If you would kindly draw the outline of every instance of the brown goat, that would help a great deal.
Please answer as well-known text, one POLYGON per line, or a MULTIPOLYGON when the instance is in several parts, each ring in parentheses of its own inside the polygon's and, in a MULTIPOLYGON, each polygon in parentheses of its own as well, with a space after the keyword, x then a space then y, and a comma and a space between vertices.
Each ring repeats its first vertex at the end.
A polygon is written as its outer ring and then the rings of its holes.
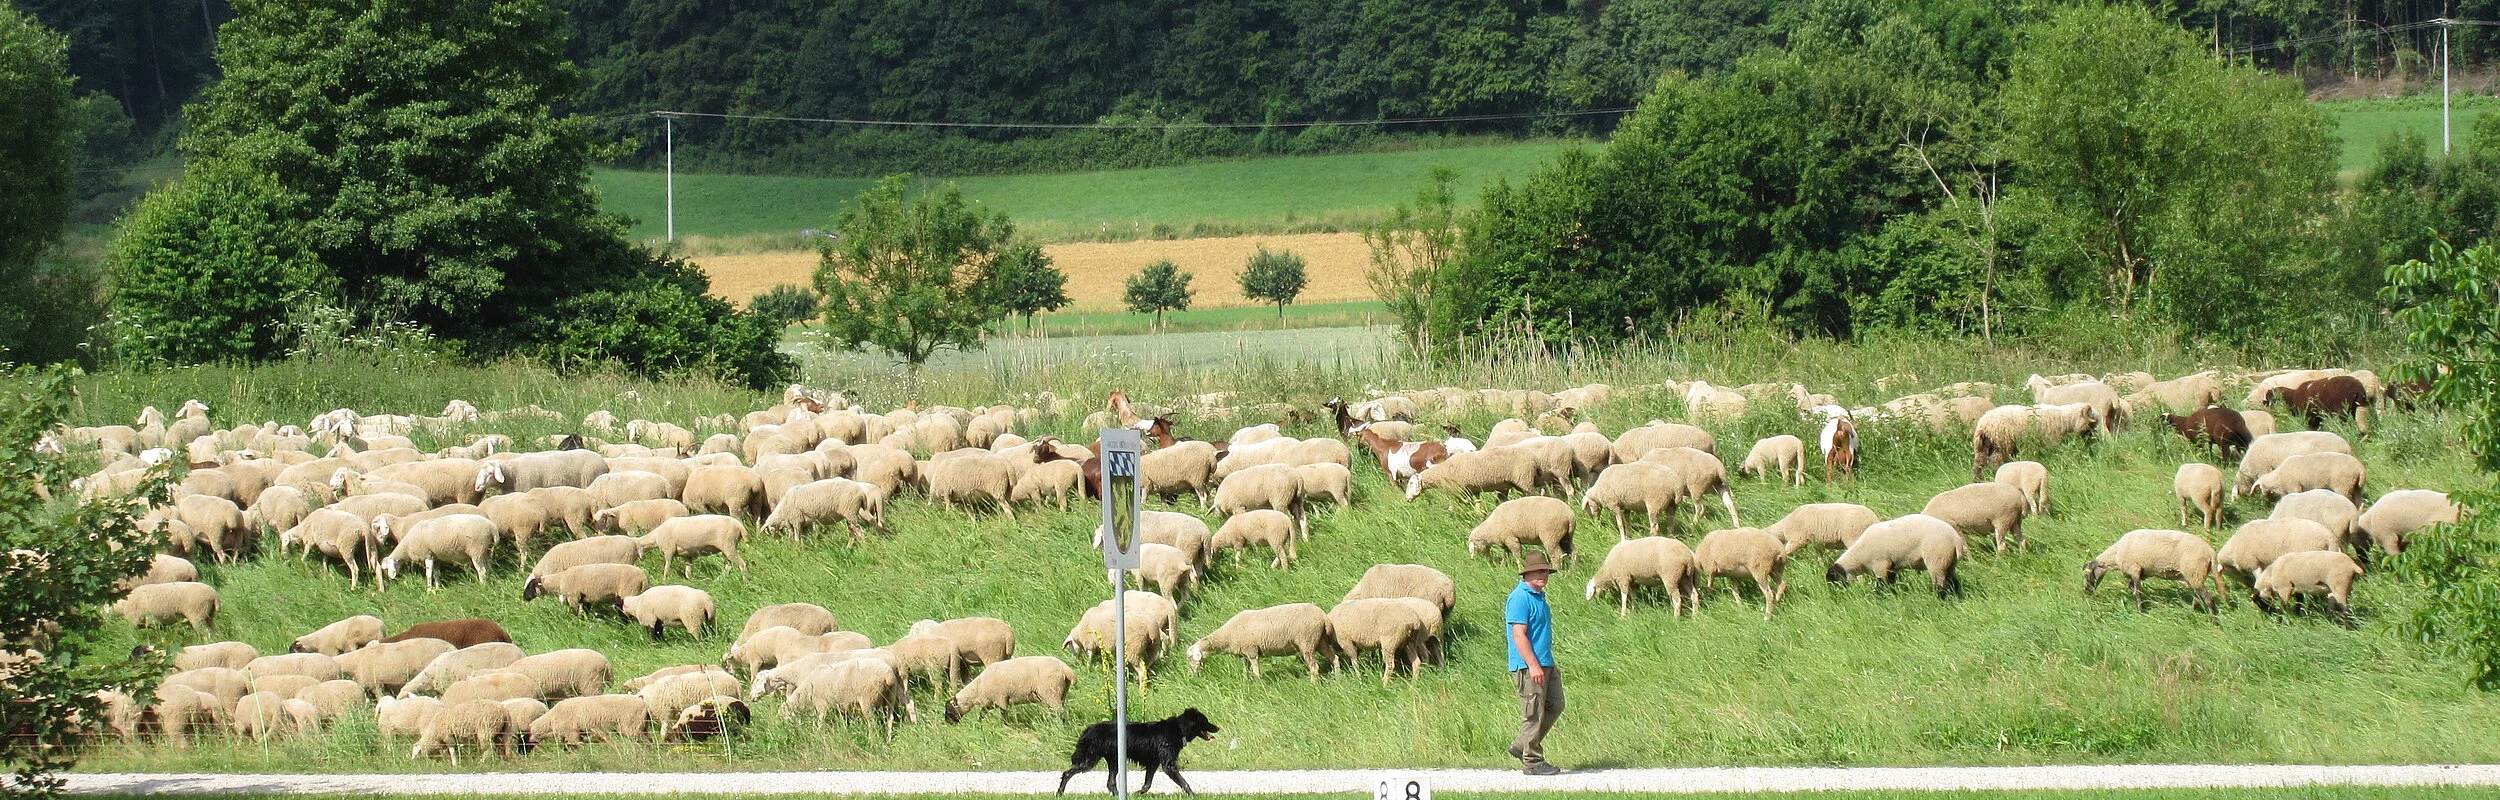
POLYGON ((2236 452, 2244 450, 2253 439, 2242 415, 2237 411, 2219 406, 2209 406, 2192 414, 2181 416, 2166 413, 2159 415, 2162 421, 2192 443, 2210 445, 2219 448, 2221 457, 2228 459, 2236 452))
POLYGON ((456 648, 463 648, 482 643, 493 642, 511 643, 510 635, 498 624, 484 619, 463 619, 420 623, 408 628, 399 634, 378 640, 383 643, 393 643, 416 638, 433 638, 449 642, 456 648))

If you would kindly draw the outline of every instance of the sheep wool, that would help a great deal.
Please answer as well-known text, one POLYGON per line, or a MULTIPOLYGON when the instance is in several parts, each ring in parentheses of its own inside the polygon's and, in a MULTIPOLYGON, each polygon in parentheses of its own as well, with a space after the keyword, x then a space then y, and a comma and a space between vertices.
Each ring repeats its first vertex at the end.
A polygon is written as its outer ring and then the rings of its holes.
POLYGON ((1304 661, 1311 681, 1316 682, 1320 671, 1319 656, 1327 653, 1333 663, 1333 633, 1325 611, 1315 604, 1297 603, 1239 612, 1218 628, 1188 648, 1187 655, 1192 671, 1200 671, 1209 652, 1229 653, 1243 657, 1252 679, 1260 678, 1259 663, 1263 656, 1299 654, 1304 661))
POLYGON ((1587 586, 1586 599, 1595 600, 1601 591, 1612 590, 1619 595, 1619 616, 1628 618, 1632 597, 1639 585, 1656 585, 1666 590, 1670 600, 1673 616, 1680 618, 1688 601, 1698 606, 1701 581, 1694 552, 1680 541, 1666 537, 1652 536, 1619 542, 1609 553, 1587 586))

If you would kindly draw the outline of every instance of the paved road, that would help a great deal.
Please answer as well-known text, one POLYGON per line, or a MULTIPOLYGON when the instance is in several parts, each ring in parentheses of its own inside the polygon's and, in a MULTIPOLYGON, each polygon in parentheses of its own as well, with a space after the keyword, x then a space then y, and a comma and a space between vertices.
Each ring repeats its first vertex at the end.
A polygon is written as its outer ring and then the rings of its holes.
MULTIPOLYGON (((1512 792, 1783 792, 1825 790, 1935 790, 2265 788, 2311 785, 2417 786, 2442 785, 2500 787, 2500 765, 2299 766, 2270 765, 2109 765, 2101 766, 1889 768, 1709 768, 1588 770, 1539 779, 1504 770, 1419 770, 1401 774, 1424 777, 1435 791, 1512 792)), ((750 794, 837 793, 914 794, 1044 794, 1056 787, 1055 772, 727 772, 723 773, 509 773, 378 775, 86 774, 71 776, 71 792, 146 794, 168 793, 533 794, 750 794)), ((1184 772, 1198 791, 1207 794, 1294 793, 1368 793, 1386 770, 1184 772)), ((1071 790, 1101 787, 1102 771, 1072 780, 1071 790)))

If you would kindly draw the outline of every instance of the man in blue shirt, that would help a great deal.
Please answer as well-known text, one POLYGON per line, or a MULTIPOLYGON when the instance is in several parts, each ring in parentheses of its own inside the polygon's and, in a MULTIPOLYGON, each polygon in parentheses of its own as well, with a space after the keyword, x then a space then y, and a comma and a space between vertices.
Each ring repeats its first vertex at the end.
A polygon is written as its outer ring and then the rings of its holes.
POLYGON ((1562 771, 1544 760, 1541 742, 1565 707, 1560 675, 1552 656, 1551 612, 1543 591, 1553 569, 1544 553, 1528 549, 1522 556, 1521 581, 1508 596, 1505 613, 1510 666, 1521 702, 1523 718, 1519 735, 1508 748, 1507 753, 1522 760, 1526 775, 1556 775, 1562 771))

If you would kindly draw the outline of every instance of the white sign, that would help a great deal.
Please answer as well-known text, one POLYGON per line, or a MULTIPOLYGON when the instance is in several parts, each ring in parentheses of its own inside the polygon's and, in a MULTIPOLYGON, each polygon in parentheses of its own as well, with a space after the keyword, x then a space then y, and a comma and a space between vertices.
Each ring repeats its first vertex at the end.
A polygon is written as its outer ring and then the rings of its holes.
POLYGON ((1100 429, 1100 493, 1103 502, 1102 543, 1105 568, 1119 570, 1137 569, 1140 565, 1138 539, 1143 500, 1142 487, 1139 477, 1139 464, 1142 448, 1142 432, 1127 428, 1100 429))
POLYGON ((1410 774, 1392 774, 1380 778, 1376 781, 1373 796, 1374 800, 1430 800, 1432 795, 1428 782, 1423 776, 1410 774))

